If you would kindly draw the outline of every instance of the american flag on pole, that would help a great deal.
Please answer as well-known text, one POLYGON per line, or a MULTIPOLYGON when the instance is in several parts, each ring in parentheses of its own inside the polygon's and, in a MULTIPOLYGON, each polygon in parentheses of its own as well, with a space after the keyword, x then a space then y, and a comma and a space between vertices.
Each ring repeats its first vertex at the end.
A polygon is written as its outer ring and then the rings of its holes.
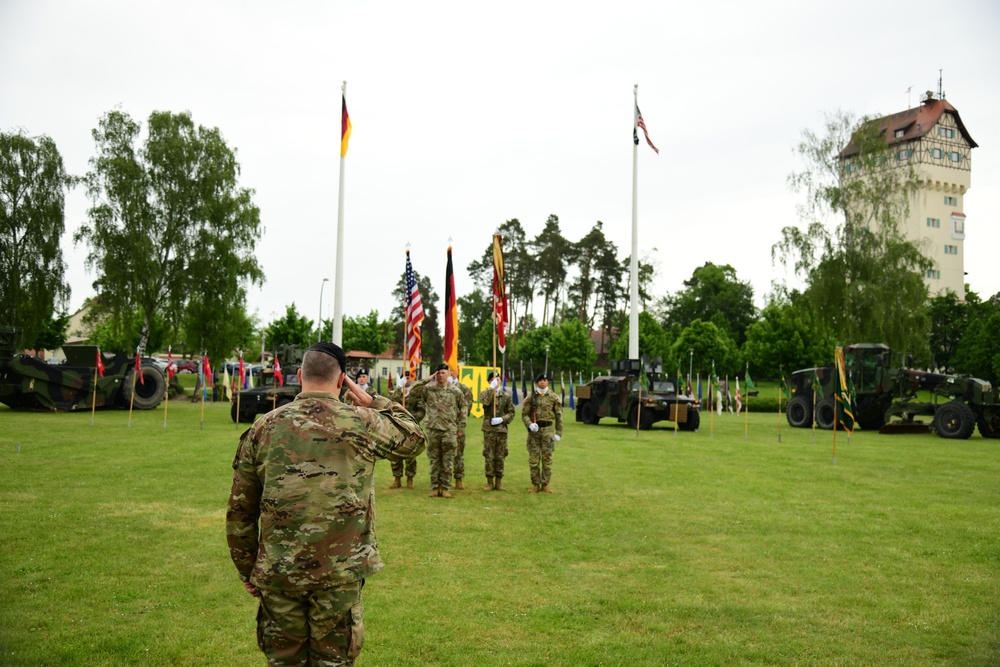
POLYGON ((406 255, 405 282, 406 286, 405 325, 405 355, 409 362, 409 368, 415 375, 416 369, 422 360, 421 343, 421 326, 424 316, 420 294, 410 258, 409 250, 407 248, 406 255))
MULTIPOLYGON (((643 130, 648 145, 658 154, 659 152, 658 148, 653 144, 648 134, 648 132, 642 116, 638 106, 635 106, 636 126, 643 130)), ((633 129, 634 142, 637 146, 639 142, 636 128, 633 129)))

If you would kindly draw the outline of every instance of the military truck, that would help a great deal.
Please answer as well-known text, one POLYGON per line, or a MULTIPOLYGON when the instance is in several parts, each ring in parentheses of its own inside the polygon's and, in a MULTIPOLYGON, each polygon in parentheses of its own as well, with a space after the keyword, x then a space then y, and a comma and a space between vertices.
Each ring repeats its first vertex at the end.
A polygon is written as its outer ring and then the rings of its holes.
POLYGON ((603 417, 614 417, 619 422, 626 422, 630 428, 648 430, 658 421, 674 421, 681 430, 696 431, 700 424, 699 401, 677 392, 674 383, 663 377, 661 360, 644 359, 613 360, 610 375, 596 377, 591 382, 577 388, 576 421, 591 425, 598 424, 603 417))
MULTIPOLYGON (((941 438, 968 439, 977 426, 984 437, 1000 438, 1000 398, 990 382, 967 375, 938 374, 893 365, 891 348, 882 344, 857 344, 844 347, 845 370, 855 389, 856 399, 854 409, 855 420, 864 430, 877 430, 881 433, 910 433, 935 431, 941 438), (917 391, 930 391, 932 402, 923 402, 917 400, 917 391), (923 416, 932 417, 928 425, 917 418, 923 416)), ((794 427, 811 427, 814 419, 814 378, 818 378, 820 390, 815 397, 815 423, 821 429, 832 429, 838 416, 834 395, 835 390, 834 365, 800 370, 791 375, 791 395, 786 411, 787 422, 794 427)))
POLYGON ((233 398, 231 409, 231 419, 237 423, 252 423, 258 414, 263 414, 291 402, 301 391, 297 375, 305 351, 293 345, 284 345, 279 347, 276 356, 281 368, 283 383, 276 386, 273 366, 261 370, 259 387, 240 391, 233 398))
POLYGON ((16 409, 63 411, 90 410, 92 406, 99 408, 133 408, 145 410, 156 408, 164 398, 167 386, 163 373, 155 364, 140 361, 142 383, 132 377, 135 373, 135 357, 119 352, 113 355, 102 354, 102 361, 105 368, 104 378, 98 377, 95 390, 96 363, 98 348, 92 345, 67 345, 62 348, 66 356, 66 364, 53 365, 21 353, 21 330, 13 327, 0 327, 0 402, 16 409))

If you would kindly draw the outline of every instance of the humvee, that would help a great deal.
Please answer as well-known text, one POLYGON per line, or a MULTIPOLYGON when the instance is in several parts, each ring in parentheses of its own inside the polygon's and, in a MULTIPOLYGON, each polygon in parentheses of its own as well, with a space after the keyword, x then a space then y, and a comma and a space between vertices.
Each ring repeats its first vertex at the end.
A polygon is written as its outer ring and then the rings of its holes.
POLYGON ((649 430, 656 421, 673 421, 681 429, 691 431, 697 430, 700 424, 699 402, 693 398, 677 393, 674 383, 664 378, 659 358, 651 362, 647 357, 642 360, 630 359, 612 361, 611 375, 597 377, 589 383, 577 388, 576 421, 586 424, 598 424, 603 417, 615 417, 618 422, 626 422, 630 428, 649 430))
POLYGON ((258 414, 263 414, 291 402, 301 391, 297 375, 305 351, 293 345, 285 345, 280 347, 277 353, 281 368, 283 384, 276 387, 273 367, 262 369, 260 376, 260 385, 252 389, 242 390, 233 399, 231 410, 231 419, 237 423, 252 423, 258 414))

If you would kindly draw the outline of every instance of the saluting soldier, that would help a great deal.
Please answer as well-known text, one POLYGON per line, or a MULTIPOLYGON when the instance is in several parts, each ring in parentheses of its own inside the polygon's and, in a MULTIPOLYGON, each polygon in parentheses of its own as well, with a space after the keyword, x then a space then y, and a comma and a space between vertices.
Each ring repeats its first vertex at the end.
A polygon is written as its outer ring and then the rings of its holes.
POLYGON ((460 390, 449 382, 450 371, 448 365, 441 363, 435 369, 433 380, 421 387, 420 406, 424 413, 421 423, 424 429, 427 442, 427 452, 430 465, 431 497, 452 498, 450 491, 457 437, 464 435, 467 417, 463 395, 460 390))
MULTIPOLYGON (((374 388, 370 383, 369 374, 366 368, 360 368, 355 375, 355 382, 365 393, 374 398, 378 395, 374 388)), ((353 405, 355 403, 351 393, 347 392, 343 397, 342 400, 349 405, 353 405)))
MULTIPOLYGON (((465 488, 463 482, 465 469, 464 462, 464 453, 466 441, 465 432, 463 431, 456 437, 456 451, 454 461, 454 470, 455 488, 461 490, 465 488)), ((449 382, 455 386, 462 392, 465 409, 466 421, 471 413, 473 402, 473 397, 471 389, 466 384, 459 381, 457 373, 452 369, 450 372, 449 382)))
POLYGON ((535 387, 523 404, 522 411, 522 420, 528 430, 527 446, 532 487, 531 492, 539 492, 554 493, 549 484, 551 479, 553 455, 555 445, 562 437, 562 405, 560 397, 549 389, 546 373, 539 373, 535 379, 535 387))
MULTIPOLYGON (((402 404, 418 421, 424 417, 420 399, 422 392, 420 388, 428 381, 422 380, 412 383, 413 379, 408 370, 397 384, 396 388, 389 395, 389 400, 402 404)), ((396 459, 390 459, 391 468, 394 479, 389 488, 401 488, 405 468, 406 488, 414 488, 414 478, 417 473, 417 458, 409 458, 404 461, 396 459)))
POLYGON ((257 639, 270 665, 353 665, 364 641, 362 588, 366 579, 382 569, 375 529, 374 465, 377 459, 418 456, 424 446, 424 435, 411 414, 383 397, 372 399, 345 375, 346 355, 340 346, 323 341, 308 348, 298 372, 302 392, 290 403, 265 414, 242 435, 233 464, 233 478, 225 526, 231 555, 245 589, 259 600, 257 639), (356 404, 348 407, 336 397, 346 383, 356 404))
POLYGON ((484 411, 482 426, 484 444, 483 453, 485 460, 485 474, 487 483, 483 490, 504 490, 501 481, 504 475, 505 459, 508 454, 508 425, 513 421, 515 414, 513 401, 509 393, 502 389, 499 375, 491 371, 488 375, 489 388, 480 393, 479 399, 484 411))

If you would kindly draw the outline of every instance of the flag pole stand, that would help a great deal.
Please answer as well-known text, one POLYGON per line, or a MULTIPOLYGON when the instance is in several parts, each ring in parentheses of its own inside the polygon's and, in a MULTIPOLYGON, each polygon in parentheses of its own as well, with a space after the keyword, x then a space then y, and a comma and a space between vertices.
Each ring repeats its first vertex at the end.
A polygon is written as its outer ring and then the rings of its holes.
POLYGON ((92 414, 90 423, 92 427, 95 422, 94 418, 96 407, 96 394, 97 386, 98 370, 95 365, 94 378, 92 404, 92 414))
POLYGON ((136 377, 137 373, 133 372, 132 381, 132 390, 130 396, 129 416, 127 425, 129 429, 131 426, 133 408, 135 391, 136 377))

